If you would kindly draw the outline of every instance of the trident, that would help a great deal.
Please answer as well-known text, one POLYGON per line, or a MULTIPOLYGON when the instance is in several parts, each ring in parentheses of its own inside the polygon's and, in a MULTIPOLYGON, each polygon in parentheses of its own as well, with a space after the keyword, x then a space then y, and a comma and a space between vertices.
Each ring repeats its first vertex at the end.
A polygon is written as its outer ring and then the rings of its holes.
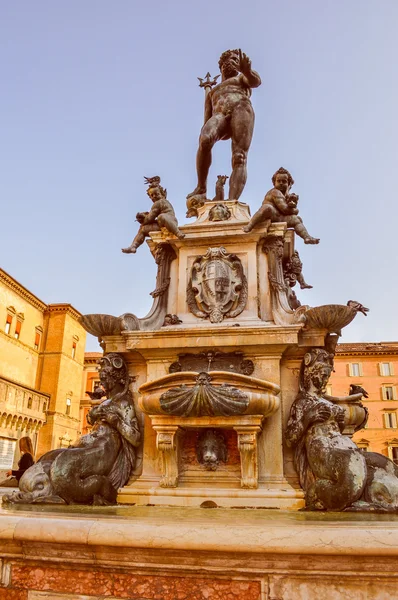
POLYGON ((205 77, 206 78, 202 78, 198 77, 199 82, 199 87, 205 88, 205 102, 208 95, 212 88, 213 87, 217 84, 217 79, 221 76, 219 75, 215 76, 212 80, 209 72, 208 71, 205 77))

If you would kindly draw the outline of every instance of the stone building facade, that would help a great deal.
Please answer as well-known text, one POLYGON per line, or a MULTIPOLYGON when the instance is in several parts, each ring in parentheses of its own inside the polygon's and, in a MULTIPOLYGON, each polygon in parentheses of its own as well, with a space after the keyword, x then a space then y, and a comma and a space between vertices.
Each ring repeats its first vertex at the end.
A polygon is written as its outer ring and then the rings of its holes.
POLYGON ((80 392, 83 369, 86 332, 79 323, 80 313, 70 304, 46 304, 7 273, 0 268, 0 470, 7 470, 17 463, 19 456, 17 440, 27 434, 31 437, 36 457, 51 449, 60 447, 74 441, 80 432, 80 392))
POLYGON ((93 392, 97 384, 100 384, 98 369, 98 362, 103 355, 103 352, 86 352, 84 358, 84 365, 81 388, 80 409, 80 429, 83 434, 89 433, 90 428, 87 422, 87 414, 92 406, 90 398, 86 391, 93 392))
POLYGON ((334 363, 335 371, 331 377, 328 393, 337 396, 347 395, 351 384, 358 385, 364 388, 370 397, 363 399, 363 404, 368 408, 369 416, 366 428, 354 434, 353 440, 362 448, 369 451, 377 452, 389 457, 398 465, 398 342, 381 342, 377 343, 343 343, 338 345, 334 363))

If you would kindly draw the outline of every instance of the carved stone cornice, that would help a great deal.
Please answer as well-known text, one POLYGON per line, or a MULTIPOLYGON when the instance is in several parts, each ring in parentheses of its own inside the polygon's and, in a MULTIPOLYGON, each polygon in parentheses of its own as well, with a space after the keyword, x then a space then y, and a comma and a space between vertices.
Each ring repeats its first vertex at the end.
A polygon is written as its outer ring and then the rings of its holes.
POLYGON ((385 356, 389 355, 394 356, 398 356, 398 344, 385 343, 387 344, 379 343, 346 343, 338 344, 336 348, 336 358, 340 357, 355 356, 385 356))
POLYGON ((21 388, 29 392, 31 392, 39 396, 42 396, 46 398, 46 399, 50 399, 51 395, 51 394, 44 392, 32 387, 1 375, 0 378, 0 382, 2 381, 13 386, 21 388))
POLYGON ((15 292, 25 300, 33 306, 43 312, 47 309, 47 305, 31 292, 12 277, 6 272, 2 269, 0 269, 0 281, 15 292))
POLYGON ((68 314, 74 318, 75 320, 79 321, 82 316, 82 314, 75 309, 71 304, 65 303, 59 303, 55 304, 50 304, 46 306, 46 312, 53 313, 59 312, 57 313, 64 313, 68 314))

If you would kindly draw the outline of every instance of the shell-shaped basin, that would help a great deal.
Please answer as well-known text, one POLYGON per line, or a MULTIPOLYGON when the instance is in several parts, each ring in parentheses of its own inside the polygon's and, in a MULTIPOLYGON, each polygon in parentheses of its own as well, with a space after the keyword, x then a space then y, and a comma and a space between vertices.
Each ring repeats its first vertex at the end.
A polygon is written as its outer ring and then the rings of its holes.
POLYGON ((351 307, 344 305, 331 304, 311 308, 304 313, 303 317, 307 328, 313 328, 326 329, 332 333, 336 333, 346 326, 355 318, 357 311, 351 307))
POLYGON ((138 320, 136 316, 130 313, 126 313, 117 318, 116 316, 105 314, 88 314, 84 315, 80 318, 80 322, 87 332, 97 337, 111 336, 120 334, 123 331, 129 331, 139 329, 138 320))
POLYGON ((280 405, 280 387, 274 383, 237 373, 222 371, 211 371, 207 373, 201 373, 189 371, 170 374, 144 384, 139 387, 139 405, 142 411, 149 415, 174 415, 183 417, 259 415, 266 417, 276 412, 280 405))
POLYGON ((87 314, 80 317, 80 322, 87 332, 97 337, 120 334, 121 326, 120 318, 111 315, 103 314, 87 314))

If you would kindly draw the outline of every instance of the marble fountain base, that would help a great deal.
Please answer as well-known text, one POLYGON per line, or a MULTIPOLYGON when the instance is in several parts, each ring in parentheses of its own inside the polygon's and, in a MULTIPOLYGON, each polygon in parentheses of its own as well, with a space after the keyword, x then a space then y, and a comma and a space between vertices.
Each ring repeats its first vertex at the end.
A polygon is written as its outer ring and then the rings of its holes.
POLYGON ((90 600, 127 598, 136 600, 396 600, 398 596, 398 516, 343 513, 317 513, 259 509, 210 509, 137 506, 100 507, 20 506, 0 510, 0 545, 1 567, 0 600, 90 600))

